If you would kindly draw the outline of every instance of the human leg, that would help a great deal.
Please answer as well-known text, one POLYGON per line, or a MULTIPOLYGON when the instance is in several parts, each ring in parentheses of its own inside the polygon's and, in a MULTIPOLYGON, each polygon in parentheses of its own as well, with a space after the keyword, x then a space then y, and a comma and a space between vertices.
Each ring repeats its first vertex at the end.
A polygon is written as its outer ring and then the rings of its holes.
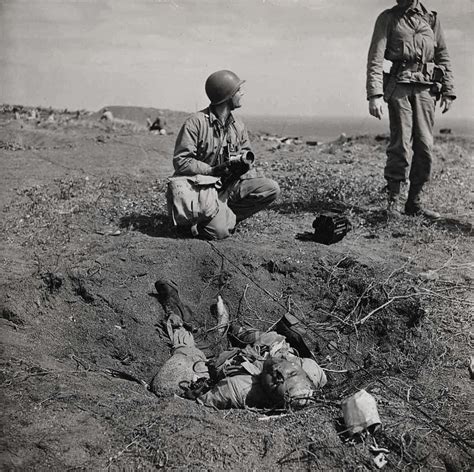
POLYGON ((400 183, 406 179, 406 170, 409 164, 409 158, 411 153, 412 133, 413 120, 412 115, 413 111, 410 99, 411 90, 411 86, 407 84, 398 84, 391 97, 388 102, 390 130, 390 140, 386 151, 387 157, 386 165, 384 171, 384 176, 386 180, 400 183))
POLYGON ((183 325, 189 330, 192 331, 192 327, 194 315, 190 307, 183 303, 180 297, 177 284, 174 281, 166 279, 160 279, 155 282, 155 288, 157 292, 157 298, 163 309, 166 317, 166 320, 171 319, 172 324, 176 326, 183 325))
POLYGON ((210 221, 204 224, 198 225, 198 232, 200 237, 211 240, 218 240, 227 238, 235 227, 236 222, 243 220, 265 208, 279 196, 280 192, 278 184, 274 181, 270 179, 262 177, 240 179, 230 185, 219 197, 219 211, 215 217, 210 221))
POLYGON ((430 218, 439 218, 439 214, 430 210, 423 209, 420 196, 424 185, 430 178, 432 159, 433 135, 435 108, 436 101, 434 97, 427 86, 415 86, 415 92, 412 97, 413 115, 413 158, 409 176, 410 184, 409 192, 407 201, 405 205, 405 212, 410 215, 423 215, 430 218))
POLYGON ((237 218, 237 222, 245 219, 265 208, 278 198, 280 191, 278 183, 273 180, 263 177, 256 177, 239 180, 232 185, 228 191, 228 203, 229 207, 235 214, 237 218))
POLYGON ((411 152, 412 130, 413 119, 412 118, 412 108, 410 100, 411 86, 404 84, 398 84, 388 102, 390 130, 390 141, 386 151, 387 159, 384 171, 384 176, 387 182, 387 209, 390 214, 398 213, 398 204, 401 182, 405 181, 406 177, 406 170, 409 164, 409 159, 411 152))
POLYGON ((209 221, 198 225, 198 233, 199 237, 209 240, 219 240, 227 238, 235 227, 236 221, 236 216, 230 208, 225 200, 225 195, 219 195, 219 210, 216 216, 209 221))

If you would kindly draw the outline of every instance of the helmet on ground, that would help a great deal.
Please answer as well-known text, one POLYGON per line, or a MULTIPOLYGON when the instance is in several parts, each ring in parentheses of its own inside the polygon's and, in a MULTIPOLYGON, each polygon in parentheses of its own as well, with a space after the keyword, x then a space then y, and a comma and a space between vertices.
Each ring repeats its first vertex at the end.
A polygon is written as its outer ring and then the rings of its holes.
POLYGON ((205 90, 207 95, 210 100, 211 104, 216 105, 222 103, 231 98, 245 81, 240 79, 234 72, 227 70, 220 70, 210 75, 206 81, 205 86, 205 90))

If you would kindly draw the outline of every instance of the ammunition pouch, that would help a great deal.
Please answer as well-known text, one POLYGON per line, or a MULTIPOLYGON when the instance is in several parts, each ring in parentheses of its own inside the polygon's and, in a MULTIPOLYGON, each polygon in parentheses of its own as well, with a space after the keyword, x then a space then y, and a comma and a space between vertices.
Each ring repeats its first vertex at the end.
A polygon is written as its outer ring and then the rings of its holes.
POLYGON ((384 98, 387 102, 391 97, 396 87, 397 83, 419 83, 428 85, 432 85, 431 90, 432 94, 439 98, 441 94, 442 85, 445 74, 445 68, 432 62, 427 63, 398 61, 393 63, 390 73, 383 73, 383 82, 384 98))

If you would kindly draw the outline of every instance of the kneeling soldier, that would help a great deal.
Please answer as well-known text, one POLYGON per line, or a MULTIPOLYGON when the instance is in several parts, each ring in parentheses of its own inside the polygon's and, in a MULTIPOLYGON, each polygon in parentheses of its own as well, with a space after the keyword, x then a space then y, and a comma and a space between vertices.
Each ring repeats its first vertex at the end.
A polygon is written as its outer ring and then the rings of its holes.
POLYGON ((232 114, 233 110, 240 107, 243 94, 241 87, 244 82, 232 71, 222 70, 209 75, 204 88, 211 103, 207 108, 192 115, 186 120, 178 135, 175 146, 173 162, 176 176, 192 176, 201 175, 219 177, 222 183, 219 193, 219 211, 212 218, 197 225, 197 236, 207 239, 222 239, 228 237, 238 222, 265 208, 277 198, 280 192, 278 184, 274 181, 259 175, 252 167, 253 160, 248 133, 242 121, 232 114))

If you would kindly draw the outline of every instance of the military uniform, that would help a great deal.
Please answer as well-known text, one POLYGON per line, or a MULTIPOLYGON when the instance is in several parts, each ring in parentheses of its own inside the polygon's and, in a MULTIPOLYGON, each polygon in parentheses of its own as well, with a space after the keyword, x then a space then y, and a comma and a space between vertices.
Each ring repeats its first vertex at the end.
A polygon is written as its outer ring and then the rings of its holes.
POLYGON ((415 0, 408 8, 396 6, 381 13, 376 22, 368 55, 367 76, 367 99, 383 96, 388 105, 390 126, 390 141, 387 151, 387 160, 384 172, 384 176, 388 183, 388 189, 397 195, 400 190, 400 182, 405 181, 410 156, 413 152, 412 163, 409 174, 410 186, 409 198, 405 207, 407 214, 411 203, 415 202, 423 186, 429 179, 431 169, 435 107, 437 99, 442 95, 455 99, 452 70, 443 32, 437 14, 426 9, 419 0, 415 0), (389 75, 383 73, 383 59, 393 62, 389 75))
MULTIPOLYGON (((179 133, 176 142, 173 161, 176 175, 213 175, 213 168, 228 161, 230 155, 251 150, 248 134, 242 121, 231 113, 223 125, 213 112, 211 106, 192 115, 186 120, 179 133)), ((240 221, 265 208, 278 197, 280 190, 278 185, 275 181, 258 175, 256 171, 252 169, 242 175, 228 178, 219 196, 220 202, 220 208, 218 214, 210 221, 198 226, 199 235, 208 239, 222 239, 228 237, 236 222, 240 221)))

